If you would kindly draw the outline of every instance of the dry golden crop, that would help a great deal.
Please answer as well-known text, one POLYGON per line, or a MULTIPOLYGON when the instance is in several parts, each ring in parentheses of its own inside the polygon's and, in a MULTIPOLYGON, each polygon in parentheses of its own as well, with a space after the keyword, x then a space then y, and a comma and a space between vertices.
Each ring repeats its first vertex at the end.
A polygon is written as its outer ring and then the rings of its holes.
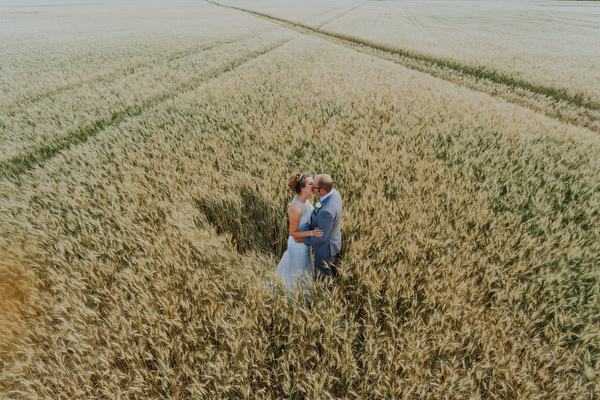
POLYGON ((421 1, 349 1, 329 0, 307 5, 303 2, 289 4, 268 0, 247 1, 243 0, 224 0, 217 3, 263 13, 324 32, 343 35, 429 59, 443 60, 470 67, 473 72, 483 76, 494 74, 519 81, 554 89, 561 94, 600 107, 600 42, 596 39, 600 34, 600 9, 595 2, 549 2, 541 0, 496 2, 460 1, 425 2, 421 1))
MULTIPOLYGON (((524 398, 594 398, 600 396, 600 271, 600 139, 596 133, 341 45, 261 21, 231 44, 214 34, 214 49, 170 63, 157 56, 146 75, 174 77, 168 95, 159 95, 86 136, 51 154, 41 153, 24 171, 6 168, 0 182, 0 248, 5 260, 0 265, 0 325, 4 334, 0 340, 0 395, 7 398, 162 398, 185 399, 253 398, 524 398), (343 226, 344 246, 337 280, 331 292, 317 286, 312 304, 264 289, 287 243, 286 210, 292 196, 285 183, 293 171, 330 172, 344 200, 343 226)), ((157 2, 155 12, 168 9, 167 22, 192 12, 239 21, 240 12, 202 3, 157 2)), ((118 102, 106 102, 77 87, 66 86, 91 99, 72 112, 92 125, 94 109, 120 111, 118 102)), ((114 80, 105 81, 117 97, 131 98, 154 84, 139 76, 122 87, 114 80)), ((38 113, 51 119, 69 96, 65 94, 38 113)), ((71 138, 78 128, 66 128, 49 137, 71 138)), ((31 100, 17 100, 14 106, 24 111, 31 100)))

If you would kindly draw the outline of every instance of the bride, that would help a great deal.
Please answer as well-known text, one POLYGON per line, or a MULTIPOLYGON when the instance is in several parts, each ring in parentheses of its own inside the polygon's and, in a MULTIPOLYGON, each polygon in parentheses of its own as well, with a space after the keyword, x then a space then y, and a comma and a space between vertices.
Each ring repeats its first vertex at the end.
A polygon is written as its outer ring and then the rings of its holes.
POLYGON ((290 288, 297 289, 308 290, 313 279, 314 269, 309 247, 302 243, 296 243, 294 238, 300 238, 312 236, 320 237, 324 233, 318 228, 313 230, 309 230, 311 214, 313 210, 313 206, 307 199, 313 195, 313 178, 308 174, 304 174, 296 173, 289 178, 288 185, 296 194, 288 209, 289 221, 289 229, 288 248, 284 253, 275 271, 275 275, 288 284, 290 288))

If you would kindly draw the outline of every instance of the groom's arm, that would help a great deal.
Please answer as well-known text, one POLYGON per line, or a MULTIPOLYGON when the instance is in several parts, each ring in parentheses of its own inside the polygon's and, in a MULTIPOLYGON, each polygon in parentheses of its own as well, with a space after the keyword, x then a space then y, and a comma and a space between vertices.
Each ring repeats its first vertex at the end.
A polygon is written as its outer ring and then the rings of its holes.
POLYGON ((316 236, 302 238, 304 244, 309 246, 314 245, 318 245, 326 242, 331 232, 334 220, 333 215, 326 211, 321 211, 319 215, 319 220, 318 227, 323 231, 323 235, 320 237, 314 237, 316 236))

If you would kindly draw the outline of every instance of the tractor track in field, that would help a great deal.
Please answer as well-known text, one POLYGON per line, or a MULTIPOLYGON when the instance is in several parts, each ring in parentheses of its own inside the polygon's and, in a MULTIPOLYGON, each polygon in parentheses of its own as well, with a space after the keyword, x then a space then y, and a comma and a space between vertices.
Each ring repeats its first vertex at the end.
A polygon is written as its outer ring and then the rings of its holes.
POLYGON ((331 18, 327 20, 323 23, 319 25, 316 29, 320 30, 322 27, 335 21, 339 19, 353 11, 360 7, 362 7, 365 3, 366 5, 366 1, 362 3, 352 7, 350 9, 346 10, 339 14, 338 14, 331 18))
POLYGON ((96 82, 106 81, 110 81, 131 75, 141 69, 151 67, 165 61, 170 62, 185 58, 199 53, 213 49, 219 46, 234 43, 262 35, 274 29, 267 29, 248 35, 244 35, 231 39, 219 41, 196 48, 175 53, 165 57, 158 58, 145 62, 119 69, 105 75, 95 76, 72 83, 63 85, 51 90, 41 93, 29 95, 15 96, 17 98, 3 105, 0 101, 0 110, 5 112, 24 104, 31 105, 50 97, 58 95, 72 89, 96 82))
POLYGON ((16 178, 74 146, 84 143, 90 138, 94 137, 107 128, 118 126, 126 120, 140 115, 164 102, 174 98, 182 94, 196 89, 200 86, 223 75, 288 43, 291 39, 286 39, 250 53, 244 56, 214 68, 194 79, 181 85, 170 92, 155 96, 136 106, 128 107, 113 113, 110 117, 98 120, 91 124, 47 145, 33 150, 25 154, 21 154, 0 163, 0 178, 16 178))
POLYGON ((284 27, 347 47, 406 67, 468 88, 475 91, 486 93, 492 96, 501 98, 508 102, 528 108, 564 122, 600 133, 600 104, 580 96, 574 96, 563 90, 537 84, 481 66, 470 66, 448 59, 438 58, 372 42, 356 37, 315 28, 301 22, 297 23, 264 13, 219 3, 213 0, 206 0, 212 5, 231 9, 246 13, 262 19, 276 23, 284 27))

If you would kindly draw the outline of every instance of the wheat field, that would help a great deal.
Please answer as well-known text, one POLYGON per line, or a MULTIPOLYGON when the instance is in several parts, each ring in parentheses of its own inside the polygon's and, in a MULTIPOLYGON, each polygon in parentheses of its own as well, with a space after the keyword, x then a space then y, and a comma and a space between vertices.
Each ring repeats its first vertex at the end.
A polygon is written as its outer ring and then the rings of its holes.
POLYGON ((288 27, 301 27, 327 40, 337 39, 354 44, 356 50, 374 52, 378 56, 455 83, 536 110, 554 118, 600 132, 600 72, 597 66, 600 62, 600 46, 597 38, 600 34, 600 8, 595 1, 550 1, 538 0, 516 1, 366 1, 355 2, 332 0, 315 3, 275 2, 271 0, 221 0, 211 3, 257 15, 288 27))
POLYGON ((597 39, 600 35, 600 6, 594 2, 528 0, 488 1, 351 1, 330 0, 311 4, 262 0, 250 2, 243 0, 224 0, 217 3, 256 11, 322 31, 354 37, 368 42, 400 49, 428 58, 454 61, 463 65, 494 71, 533 83, 563 91, 571 97, 600 107, 600 43, 597 39))
MULTIPOLYGON (((200 1, 151 2, 143 11, 136 2, 40 2, 28 1, 19 5, 1 3, 2 55, 0 203, 0 397, 11 399, 238 399, 404 398, 409 399, 594 399, 600 397, 600 138, 597 131, 399 64, 339 40, 326 40, 315 33, 255 14, 200 1), (335 284, 330 291, 315 285, 312 304, 265 289, 288 241, 286 209, 293 196, 286 186, 288 176, 295 171, 331 174, 344 200, 342 255, 335 284)), ((359 3, 306 4, 299 17, 334 15, 359 3)))

